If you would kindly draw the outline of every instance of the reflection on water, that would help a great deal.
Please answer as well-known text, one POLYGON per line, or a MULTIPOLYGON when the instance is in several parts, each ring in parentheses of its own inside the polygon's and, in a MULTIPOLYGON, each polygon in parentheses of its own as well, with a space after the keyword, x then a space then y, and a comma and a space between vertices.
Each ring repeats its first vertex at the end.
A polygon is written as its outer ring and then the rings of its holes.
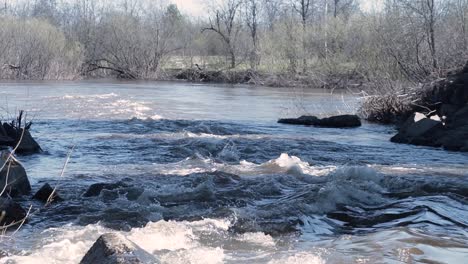
POLYGON ((180 83, 69 82, 65 83, 0 83, 0 98, 10 114, 19 109, 26 109, 34 122, 32 131, 45 150, 45 154, 21 157, 36 190, 44 181, 59 185, 59 192, 67 201, 37 211, 21 231, 12 238, 3 238, 0 244, 10 257, 0 258, 0 262, 35 263, 42 261, 61 263, 77 263, 100 234, 115 229, 166 263, 463 263, 468 254, 467 240, 468 154, 389 143, 389 139, 394 131, 392 127, 367 124, 355 129, 334 129, 281 125, 276 123, 277 118, 304 114, 325 115, 355 111, 358 100, 352 96, 332 95, 320 90, 268 88, 243 86, 211 86, 180 83), (71 144, 77 145, 64 179, 57 178, 71 144), (109 183, 97 196, 82 197, 90 183, 109 183))

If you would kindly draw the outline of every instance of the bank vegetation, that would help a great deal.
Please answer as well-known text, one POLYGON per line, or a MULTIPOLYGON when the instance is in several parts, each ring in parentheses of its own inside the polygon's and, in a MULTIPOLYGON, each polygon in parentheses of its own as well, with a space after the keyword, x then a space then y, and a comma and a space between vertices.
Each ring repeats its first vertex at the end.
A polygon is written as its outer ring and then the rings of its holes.
POLYGON ((403 86, 434 80, 465 63, 468 55, 468 0, 383 0, 372 9, 364 8, 359 0, 234 0, 214 1, 206 6, 206 14, 197 16, 180 12, 177 6, 166 1, 128 0, 109 1, 103 0, 51 0, 17 1, 3 0, 0 6, 0 79, 47 80, 112 77, 128 79, 183 79, 209 81, 249 82, 266 85, 299 85, 332 88, 356 88, 374 92, 401 90, 403 86))

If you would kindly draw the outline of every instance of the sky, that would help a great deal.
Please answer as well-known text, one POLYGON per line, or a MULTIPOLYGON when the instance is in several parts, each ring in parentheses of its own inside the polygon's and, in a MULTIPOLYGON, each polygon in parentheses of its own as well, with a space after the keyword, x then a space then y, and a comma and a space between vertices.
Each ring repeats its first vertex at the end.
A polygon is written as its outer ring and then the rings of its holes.
MULTIPOLYGON (((201 17, 207 16, 209 13, 209 3, 212 3, 216 1, 224 1, 222 0, 146 0, 154 3, 159 1, 165 3, 171 2, 176 4, 183 13, 194 16, 201 17)), ((383 0, 356 0, 360 2, 360 5, 363 10, 368 12, 374 9, 379 9, 379 5, 381 8, 383 0)), ((32 0, 0 0, 0 4, 4 1, 11 3, 28 1, 32 0)), ((66 2, 69 0, 61 0, 66 2)))
MULTIPOLYGON (((211 0, 170 0, 175 3, 176 3, 180 10, 187 14, 198 16, 205 16, 208 12, 208 7, 207 3, 211 3, 211 0)), ((381 6, 382 0, 358 0, 363 10, 368 12, 373 10, 373 7, 377 9, 381 6)))

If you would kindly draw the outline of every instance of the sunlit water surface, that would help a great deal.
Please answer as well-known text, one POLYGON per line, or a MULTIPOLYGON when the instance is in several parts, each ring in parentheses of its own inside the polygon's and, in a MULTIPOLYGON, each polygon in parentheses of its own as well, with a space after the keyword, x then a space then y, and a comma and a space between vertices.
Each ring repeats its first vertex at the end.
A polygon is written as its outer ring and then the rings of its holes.
POLYGON ((278 118, 312 114, 321 116, 355 112, 359 100, 352 96, 339 94, 331 95, 323 90, 167 83, 66 82, 62 83, 0 83, 0 101, 4 120, 12 118, 16 110, 25 109, 29 120, 33 120, 32 132, 44 149, 42 154, 20 157, 26 168, 35 191, 46 181, 58 187, 58 192, 66 201, 45 208, 40 204, 24 198, 23 207, 33 206, 33 212, 28 223, 15 235, 1 237, 0 244, 0 263, 78 263, 100 234, 116 230, 165 263, 465 263, 468 259, 468 155, 429 148, 392 144, 389 139, 395 131, 392 127, 364 123, 362 127, 354 129, 333 129, 283 125, 275 123, 278 118), (82 197, 89 185, 97 182, 116 183, 111 189, 102 191, 99 197, 82 197), (68 152, 72 145, 76 146, 64 176, 59 176, 68 152))

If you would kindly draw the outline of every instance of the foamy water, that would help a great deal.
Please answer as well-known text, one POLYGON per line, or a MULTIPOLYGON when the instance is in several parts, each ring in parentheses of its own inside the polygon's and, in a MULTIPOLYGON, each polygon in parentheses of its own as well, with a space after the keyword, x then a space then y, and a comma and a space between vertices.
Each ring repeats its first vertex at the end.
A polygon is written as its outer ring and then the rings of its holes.
POLYGON ((26 109, 33 122, 32 132, 45 150, 44 154, 18 157, 26 167, 35 191, 45 182, 58 187, 58 192, 66 201, 45 208, 39 203, 25 199, 21 202, 24 207, 33 206, 33 212, 27 224, 11 238, 7 233, 0 242, 0 263, 78 263, 97 238, 106 232, 118 232, 153 255, 163 263, 464 263, 468 255, 467 155, 428 148, 393 144, 388 141, 395 130, 391 127, 367 124, 355 129, 332 129, 281 125, 276 123, 277 118, 308 113, 324 115, 356 111, 356 98, 342 95, 331 96, 325 91, 252 87, 207 86, 176 83, 139 83, 72 82, 68 83, 0 83, 1 100, 7 100, 10 114, 19 109, 26 109), (113 183, 115 187, 103 190, 99 196, 86 198, 82 196, 90 184, 113 183), (59 177, 66 155, 71 145, 77 145, 63 179, 59 177))

